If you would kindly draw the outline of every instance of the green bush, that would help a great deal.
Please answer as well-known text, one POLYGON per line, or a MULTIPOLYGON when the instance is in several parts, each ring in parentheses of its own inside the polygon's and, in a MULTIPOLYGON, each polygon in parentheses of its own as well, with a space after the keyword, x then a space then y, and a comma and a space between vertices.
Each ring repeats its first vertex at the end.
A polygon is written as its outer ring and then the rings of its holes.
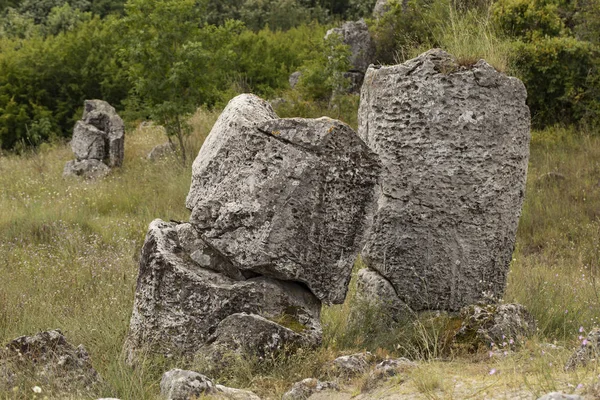
POLYGON ((82 24, 77 30, 44 39, 38 36, 25 40, 1 41, 0 50, 0 142, 3 149, 12 149, 19 143, 27 145, 35 145, 52 137, 69 137, 74 123, 80 116, 82 106, 85 99, 98 98, 103 99, 118 107, 128 92, 128 84, 123 71, 115 58, 115 54, 119 38, 113 32, 111 22, 96 18, 82 24))
POLYGON ((517 74, 523 81, 528 91, 528 103, 532 112, 534 126, 539 127, 549 126, 558 123, 569 124, 579 122, 593 122, 600 114, 600 75, 598 69, 600 65, 597 48, 588 42, 580 41, 572 37, 550 37, 528 42, 518 41, 514 43, 514 61, 517 74))

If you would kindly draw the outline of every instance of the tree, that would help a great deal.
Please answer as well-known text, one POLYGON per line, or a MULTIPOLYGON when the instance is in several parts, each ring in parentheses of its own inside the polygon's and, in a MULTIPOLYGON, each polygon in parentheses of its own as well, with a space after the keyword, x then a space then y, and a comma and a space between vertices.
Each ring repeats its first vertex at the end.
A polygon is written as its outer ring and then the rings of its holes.
POLYGON ((187 159, 185 141, 189 128, 185 116, 193 111, 199 105, 203 103, 203 91, 210 85, 206 75, 212 72, 206 68, 211 56, 201 41, 203 24, 204 4, 195 0, 129 0, 125 6, 126 14, 122 21, 123 28, 126 32, 127 44, 124 55, 132 90, 131 95, 138 99, 155 121, 164 126, 169 139, 174 136, 179 144, 184 165, 187 159))

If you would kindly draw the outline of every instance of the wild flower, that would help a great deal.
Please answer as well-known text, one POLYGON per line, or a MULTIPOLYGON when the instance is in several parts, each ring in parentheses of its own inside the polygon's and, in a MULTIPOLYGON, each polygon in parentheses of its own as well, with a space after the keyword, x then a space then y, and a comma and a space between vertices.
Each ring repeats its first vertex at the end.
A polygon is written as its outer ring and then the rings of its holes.
POLYGON ((38 386, 34 386, 32 389, 34 393, 41 393, 42 391, 42 389, 38 386))
POLYGON ((493 375, 498 371, 494 368, 493 368, 489 371, 489 375, 493 375))

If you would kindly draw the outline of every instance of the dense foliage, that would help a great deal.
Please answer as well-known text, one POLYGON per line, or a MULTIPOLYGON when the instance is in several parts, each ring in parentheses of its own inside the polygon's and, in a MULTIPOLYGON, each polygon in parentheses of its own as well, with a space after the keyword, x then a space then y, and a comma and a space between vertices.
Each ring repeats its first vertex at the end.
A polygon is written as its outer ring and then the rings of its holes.
POLYGON ((598 123, 600 111, 600 0, 416 0, 390 1, 387 13, 379 20, 369 19, 375 0, 128 0, 0 0, 0 146, 5 149, 21 148, 55 138, 70 136, 74 120, 79 117, 84 98, 103 98, 131 118, 151 117, 166 126, 170 135, 184 135, 184 116, 199 106, 220 106, 237 92, 250 91, 266 97, 276 97, 289 90, 288 77, 291 72, 302 70, 302 78, 292 98, 300 97, 306 100, 326 100, 346 84, 342 74, 347 68, 347 49, 337 41, 327 43, 322 39, 328 27, 340 20, 366 17, 377 43, 379 63, 400 62, 430 47, 439 46, 456 55, 465 66, 483 57, 499 69, 520 77, 527 87, 534 125, 598 123))

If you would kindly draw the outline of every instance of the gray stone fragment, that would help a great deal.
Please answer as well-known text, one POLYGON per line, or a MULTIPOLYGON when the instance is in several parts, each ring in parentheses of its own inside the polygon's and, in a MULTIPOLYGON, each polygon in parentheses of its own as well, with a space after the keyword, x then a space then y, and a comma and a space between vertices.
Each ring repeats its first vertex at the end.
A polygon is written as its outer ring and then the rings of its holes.
POLYGON ((174 369, 164 373, 160 383, 161 395, 168 400, 189 400, 195 397, 199 397, 203 395, 210 395, 217 392, 215 385, 208 377, 193 371, 174 369))
POLYGON ((216 396, 212 396, 217 399, 240 400, 261 400, 259 396, 254 393, 250 391, 240 389, 232 388, 220 385, 216 385, 217 392, 216 396))
POLYGON ((332 363, 334 373, 339 376, 344 377, 348 377, 353 376, 367 372, 369 369, 369 364, 374 360, 374 356, 369 352, 362 353, 358 353, 350 355, 338 357, 332 363))
POLYGON ((241 95, 232 99, 217 121, 194 162, 192 181, 186 204, 192 212, 190 222, 200 233, 205 243, 221 255, 243 274, 262 274, 278 279, 304 283, 321 300, 327 303, 342 303, 345 297, 353 263, 365 228, 365 210, 371 203, 373 187, 378 178, 379 165, 375 156, 346 124, 328 118, 310 119, 278 119, 268 103, 253 95, 241 95))
POLYGON ((300 71, 296 71, 289 75, 289 84, 292 89, 294 89, 298 83, 302 74, 302 72, 300 71))
POLYGON ((193 371, 174 369, 165 373, 160 382, 161 394, 166 400, 190 400, 207 396, 216 399, 245 400, 260 400, 260 398, 252 392, 244 390, 232 388, 216 384, 209 378, 193 371))
MULTIPOLYGON (((379 19, 391 9, 391 4, 397 3, 397 2, 401 0, 377 0, 372 13, 372 17, 376 19, 379 19)), ((403 10, 405 6, 406 8, 407 0, 402 0, 402 2, 403 10)))
POLYGON ((122 165, 124 154, 124 141, 125 127, 123 121, 110 104, 102 100, 86 100, 84 104, 84 111, 82 120, 85 124, 93 126, 104 133, 106 149, 105 160, 106 164, 110 167, 117 167, 122 165))
POLYGON ((573 394, 571 395, 558 392, 553 392, 544 395, 538 398, 537 400, 585 400, 585 398, 579 395, 573 394))
POLYGON ((349 46, 351 54, 349 60, 351 66, 351 70, 364 73, 371 63, 375 62, 375 44, 369 32, 368 26, 364 20, 360 19, 359 21, 346 21, 341 27, 328 30, 325 36, 325 40, 333 34, 339 35, 343 43, 349 46))
POLYGON ((77 121, 75 126, 71 143, 71 147, 78 161, 84 160, 93 159, 102 161, 107 155, 105 147, 106 135, 103 131, 93 126, 82 121, 77 121))
POLYGON ((377 364, 374 370, 374 374, 381 376, 388 376, 386 377, 394 376, 404 371, 412 369, 417 367, 416 363, 407 359, 403 357, 396 359, 387 359, 377 364))
POLYGON ((502 304, 500 305, 471 305, 463 308, 460 315, 462 323, 454 338, 455 342, 465 344, 476 350, 480 347, 493 347, 499 349, 514 349, 522 344, 524 338, 528 338, 535 334, 536 328, 535 320, 527 310, 521 304, 502 304))
POLYGON ((153 147, 152 150, 147 154, 147 159, 154 161, 174 154, 176 150, 176 146, 171 142, 167 142, 153 147))
MULTIPOLYGON (((279 281, 263 276, 250 277, 246 280, 238 281, 218 272, 202 267, 191 258, 189 251, 202 242, 188 224, 167 223, 156 219, 151 223, 142 251, 134 307, 130 324, 130 330, 125 346, 130 362, 135 362, 138 351, 148 350, 166 355, 193 354, 212 340, 221 323, 231 315, 241 313, 255 314, 273 321, 291 320, 303 330, 299 334, 306 343, 317 344, 321 336, 321 328, 319 319, 321 303, 310 292, 296 283, 279 281)), ((221 257, 217 252, 208 257, 221 257)))
POLYGON ((373 306, 382 307, 385 314, 397 320, 412 314, 412 310, 400 300, 392 284, 378 272, 369 268, 363 268, 357 272, 357 289, 356 293, 358 301, 364 301, 373 306))
POLYGON ((0 348, 0 392, 11 389, 13 384, 24 378, 33 379, 41 385, 58 393, 84 393, 94 391, 101 382, 101 378, 92 365, 88 353, 82 345, 76 347, 69 343, 60 330, 51 330, 38 333, 32 336, 21 336, 9 342, 4 348, 0 348))
POLYGON ((301 347, 315 347, 321 342, 320 332, 312 331, 306 331, 304 326, 295 321, 289 327, 283 326, 285 322, 280 320, 281 324, 255 314, 239 313, 230 315, 219 323, 214 334, 208 340, 208 345, 201 349, 201 353, 210 356, 213 360, 218 361, 231 354, 250 354, 262 358, 274 356, 282 352, 293 352, 301 347))
POLYGON ((75 160, 68 161, 65 165, 63 172, 63 177, 80 177, 86 179, 100 179, 106 176, 110 173, 110 168, 101 161, 93 159, 82 160, 81 161, 75 160))
POLYGON ((589 362, 594 362, 599 359, 600 351, 600 328, 593 328, 588 334, 579 347, 570 357, 565 365, 565 370, 570 371, 582 366, 586 366, 589 362))
POLYGON ((320 381, 314 378, 307 378, 294 384, 291 389, 282 396, 282 400, 305 400, 309 398, 312 394, 326 390, 332 390, 339 391, 339 386, 334 382, 325 381, 325 382, 320 381))
POLYGON ((524 194, 529 148, 530 111, 525 103, 526 91, 521 81, 497 72, 482 60, 470 67, 459 66, 451 55, 436 48, 400 65, 378 68, 372 67, 367 71, 361 93, 359 112, 359 135, 379 156, 384 168, 376 212, 362 255, 366 264, 391 282, 401 300, 414 310, 440 310, 455 311, 486 298, 502 298, 524 194))

